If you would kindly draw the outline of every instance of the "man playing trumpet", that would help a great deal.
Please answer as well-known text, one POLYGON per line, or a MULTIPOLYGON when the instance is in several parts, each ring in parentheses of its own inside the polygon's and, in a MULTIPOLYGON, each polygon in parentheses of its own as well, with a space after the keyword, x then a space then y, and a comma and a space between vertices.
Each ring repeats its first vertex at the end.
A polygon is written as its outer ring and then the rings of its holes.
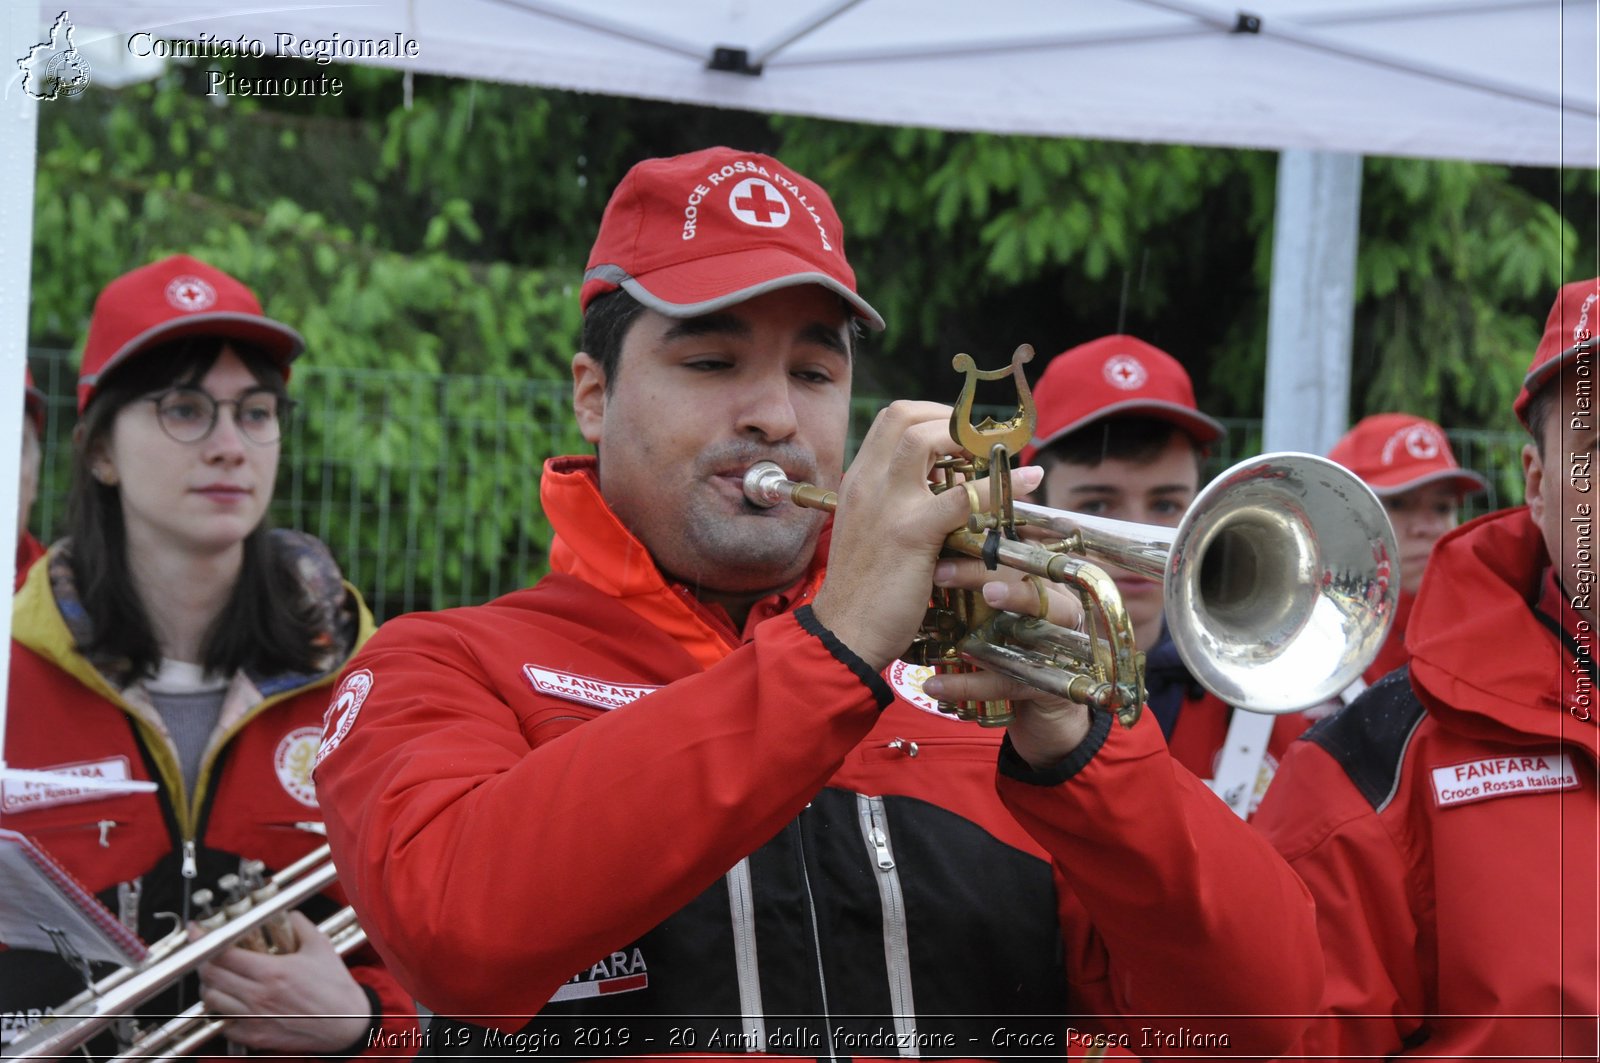
MULTIPOLYGON (((925 693, 896 661, 921 626, 933 583, 981 589, 994 605, 1038 613, 1038 592, 969 560, 940 560, 942 543, 969 515, 967 493, 929 491, 931 465, 954 450, 948 406, 902 401, 881 412, 842 479, 857 324, 883 325, 856 289, 838 218, 824 190, 769 156, 718 148, 634 166, 607 205, 582 290, 584 349, 573 358, 575 415, 598 457, 556 457, 545 466, 540 495, 556 532, 548 578, 488 605, 391 621, 351 664, 329 710, 316 780, 341 876, 374 943, 434 1017, 432 1049, 476 1054, 527 1050, 591 1057, 683 1054, 1056 1056, 1114 1042, 1141 1053, 1273 1054, 1295 1034, 1320 990, 1310 901, 1286 865, 1167 754, 1153 719, 1130 728, 994 673, 943 676, 925 693), (741 481, 759 460, 839 493, 837 515, 747 503, 741 481), (1018 715, 1004 734, 940 715, 931 694, 950 701, 1011 697, 1018 715)), ((1052 620, 1076 624, 1077 602, 1053 593, 1052 620)), ((1037 469, 1017 472, 1018 491, 1038 485, 1037 469)))

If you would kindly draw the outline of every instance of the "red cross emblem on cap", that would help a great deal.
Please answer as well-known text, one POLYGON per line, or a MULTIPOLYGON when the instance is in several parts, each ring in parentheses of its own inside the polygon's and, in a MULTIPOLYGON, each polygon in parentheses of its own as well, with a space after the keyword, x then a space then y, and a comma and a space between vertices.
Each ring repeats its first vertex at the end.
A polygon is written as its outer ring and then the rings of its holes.
POLYGON ((1421 460, 1431 460, 1437 457, 1440 451, 1439 443, 1434 434, 1426 425, 1415 425, 1407 432, 1404 441, 1405 448, 1412 457, 1421 460))
POLYGON ((1105 379, 1113 386, 1123 390, 1135 390, 1143 386, 1148 378, 1148 372, 1139 360, 1130 355, 1118 354, 1107 360, 1103 368, 1105 379))
POLYGON ((170 305, 179 310, 193 312, 203 310, 212 305, 216 299, 216 292, 206 281, 191 275, 185 275, 173 279, 166 288, 166 297, 170 305))
POLYGON ((735 185, 730 195, 729 204, 734 216, 747 224, 762 227, 780 227, 786 224, 790 216, 789 205, 776 188, 766 181, 759 178, 747 178, 735 185))

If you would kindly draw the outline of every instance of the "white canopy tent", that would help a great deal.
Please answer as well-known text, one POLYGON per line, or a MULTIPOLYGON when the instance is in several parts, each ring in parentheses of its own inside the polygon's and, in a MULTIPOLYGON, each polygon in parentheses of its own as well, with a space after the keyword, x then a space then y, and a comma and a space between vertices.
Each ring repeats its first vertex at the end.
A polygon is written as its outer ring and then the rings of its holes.
POLYGON ((256 7, 149 0, 82 0, 69 8, 79 26, 214 41, 258 40, 271 53, 284 38, 333 46, 415 39, 416 57, 361 59, 423 72, 736 108, 948 129, 1351 153, 1461 158, 1552 166, 1593 164, 1596 152, 1596 17, 1594 0, 1257 0, 1247 10, 1184 0, 672 0, 383 0, 256 7))
MULTIPOLYGON (((1597 83, 1597 0, 1254 0, 1247 11, 1184 0, 612 0, 377 0, 258 6, 142 0, 85 0, 68 8, 89 56, 136 53, 171 37, 217 48, 226 41, 299 55, 325 48, 339 58, 421 72, 763 111, 959 130, 1232 146, 1283 151, 1269 344, 1267 446, 1323 451, 1343 426, 1348 394, 1348 353, 1360 154, 1439 157, 1555 167, 1600 165, 1600 87, 1597 83)), ((0 359, 0 512, 14 511, 25 348, 35 125, 40 102, 24 95, 13 67, 4 97, 0 197, 0 359)), ((18 57, 46 36, 60 9, 12 0, 0 25, 0 55, 18 57)), ((14 555, 13 526, 0 520, 0 559, 14 555)), ((0 658, 0 734, 6 663, 0 658)))

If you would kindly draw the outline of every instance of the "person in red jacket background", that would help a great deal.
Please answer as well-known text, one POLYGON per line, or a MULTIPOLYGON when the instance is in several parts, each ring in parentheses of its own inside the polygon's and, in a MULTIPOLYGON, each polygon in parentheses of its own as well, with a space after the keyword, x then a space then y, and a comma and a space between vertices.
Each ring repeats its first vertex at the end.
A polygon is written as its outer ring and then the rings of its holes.
MULTIPOLYGON (((301 533, 272 529, 268 517, 289 403, 286 378, 304 344, 297 331, 264 315, 254 294, 240 281, 200 260, 176 254, 113 279, 97 299, 82 357, 67 535, 30 569, 15 602, 4 759, 11 768, 93 778, 99 785, 7 780, 0 803, 0 826, 29 836, 146 943, 171 931, 165 912, 187 921, 205 915, 195 895, 204 886, 223 901, 220 879, 254 858, 274 872, 321 845, 322 823, 309 765, 334 676, 372 629, 371 615, 321 543, 301 533)), ((277 954, 230 947, 152 1002, 145 1014, 170 1016, 201 999, 231 1045, 286 1055, 408 1054, 405 1032, 417 1030, 414 1005, 369 949, 343 958, 314 922, 340 907, 336 890, 289 914, 298 949, 277 954)), ((79 971, 57 952, 19 947, 0 952, 0 1027, 8 1043, 83 987, 79 971)), ((30 912, 0 908, 0 939, 8 920, 29 920, 30 912)), ((95 1052, 122 1038, 120 1030, 94 1043, 95 1052)), ((227 1049, 219 1037, 206 1051, 227 1049)))
MULTIPOLYGON (((1038 501, 1053 508, 1165 528, 1177 528, 1201 487, 1201 470, 1211 445, 1225 436, 1223 425, 1198 409, 1190 376, 1178 359, 1135 336, 1110 335, 1073 347, 1050 360, 1033 391, 1039 418, 1032 447, 1022 455, 1046 469, 1038 501)), ((1226 796, 1231 806, 1247 817, 1258 805, 1285 749, 1310 722, 1298 712, 1277 716, 1263 747, 1253 736, 1233 736, 1256 752, 1229 762, 1236 779, 1217 780, 1235 711, 1201 686, 1186 668, 1166 627, 1163 583, 1107 564, 1101 565, 1114 580, 1146 660, 1145 682, 1149 708, 1160 724, 1174 759, 1226 796)))
MULTIPOLYGON (((539 491, 553 529, 550 576, 492 603, 389 621, 348 667, 330 709, 315 774, 341 876, 379 951, 432 1017, 429 1044, 441 1054, 510 1054, 541 1044, 590 1057, 711 1055, 1000 1057, 1080 1054, 1096 1037, 1145 1054, 1268 1053, 1287 1045, 1319 991, 1310 900, 1276 853, 1170 759, 1149 713, 1132 728, 994 673, 939 676, 919 686, 899 660, 923 621, 935 581, 1040 609, 1032 587, 938 555, 971 512, 965 491, 931 492, 933 463, 954 451, 948 405, 900 401, 882 412, 844 471, 857 328, 884 324, 857 289, 838 215, 824 189, 769 155, 714 148, 634 165, 607 204, 582 287, 583 348, 572 360, 576 422, 597 453, 547 461, 539 491), (747 500, 744 474, 760 459, 838 493, 837 515, 747 500), (938 702, 1009 698, 1017 717, 1004 731, 939 713, 938 702)), ((1058 623, 1081 619, 1075 597, 1057 592, 1047 604, 1058 623)), ((1020 491, 1038 486, 1035 467, 1015 473, 1020 491)))
POLYGON ((1406 633, 1411 665, 1382 678, 1342 711, 1318 723, 1290 750, 1255 822, 1315 893, 1327 978, 1323 1010, 1296 1050, 1314 1058, 1595 1059, 1600 994, 1597 761, 1594 461, 1599 440, 1594 395, 1600 278, 1561 287, 1513 408, 1531 436, 1522 453, 1528 504, 1481 517, 1445 534, 1434 547, 1406 633))
POLYGON ((46 418, 45 395, 35 384, 30 369, 26 371, 25 396, 25 414, 23 421, 18 500, 17 537, 13 590, 20 589, 29 568, 45 551, 44 545, 30 532, 29 522, 38 487, 42 461, 42 442, 45 436, 46 418))
MULTIPOLYGON (((1447 437, 1436 423, 1418 416, 1398 412, 1371 415, 1358 422, 1335 445, 1327 456, 1352 471, 1365 482, 1383 502, 1396 535, 1400 553, 1401 594, 1394 621, 1382 649, 1363 675, 1360 686, 1371 684, 1409 660, 1404 641, 1411 609, 1434 545, 1446 533, 1458 525, 1460 505, 1465 498, 1488 488, 1483 476, 1459 466, 1447 437)), ((1346 701, 1353 700, 1359 689, 1347 692, 1346 701)))

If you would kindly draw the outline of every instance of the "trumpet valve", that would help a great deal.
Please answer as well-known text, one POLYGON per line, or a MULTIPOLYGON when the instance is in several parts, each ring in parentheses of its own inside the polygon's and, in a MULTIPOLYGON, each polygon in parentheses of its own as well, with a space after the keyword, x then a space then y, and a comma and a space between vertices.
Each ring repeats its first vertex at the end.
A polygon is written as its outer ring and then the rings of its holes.
POLYGON ((191 897, 191 902, 194 907, 194 922, 204 930, 215 930, 227 920, 227 913, 216 908, 214 904, 214 896, 211 890, 202 888, 194 892, 191 897))
MULTIPOLYGON (((260 928, 266 951, 276 954, 291 953, 298 949, 299 942, 286 912, 280 912, 267 920, 260 928)), ((277 884, 267 879, 263 861, 252 859, 241 864, 241 876, 250 893, 252 905, 263 905, 279 892, 277 884)))
MULTIPOLYGON (((223 891, 225 898, 223 912, 228 920, 244 916, 253 905, 252 898, 240 876, 233 874, 220 876, 217 883, 219 889, 223 891)), ((267 940, 259 927, 254 927, 235 942, 240 947, 259 952, 269 951, 267 940)))

